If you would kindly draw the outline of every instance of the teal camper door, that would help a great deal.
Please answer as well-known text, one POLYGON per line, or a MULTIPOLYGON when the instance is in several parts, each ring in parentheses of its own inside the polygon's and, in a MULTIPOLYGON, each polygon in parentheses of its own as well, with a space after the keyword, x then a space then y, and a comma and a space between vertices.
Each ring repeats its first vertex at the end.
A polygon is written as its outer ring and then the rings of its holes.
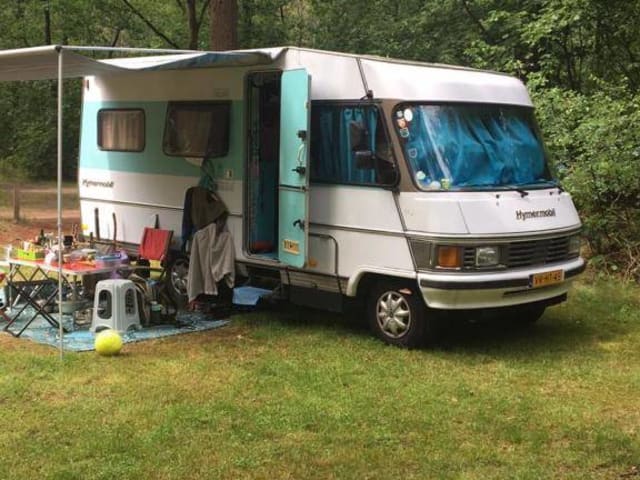
POLYGON ((307 261, 308 235, 309 138, 310 118, 310 77, 305 69, 284 71, 281 80, 281 114, 279 170, 279 239, 278 255, 281 262, 299 268, 303 267, 307 261))

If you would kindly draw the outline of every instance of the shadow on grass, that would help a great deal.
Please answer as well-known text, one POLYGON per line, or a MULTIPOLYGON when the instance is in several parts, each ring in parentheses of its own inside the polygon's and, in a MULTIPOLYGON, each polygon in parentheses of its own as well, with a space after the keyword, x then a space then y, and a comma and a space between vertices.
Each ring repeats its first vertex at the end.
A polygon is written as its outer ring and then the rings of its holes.
MULTIPOLYGON (((506 358, 532 358, 554 354, 583 352, 587 355, 599 350, 600 343, 612 341, 640 330, 640 316, 634 302, 624 295, 604 303, 602 294, 607 292, 585 290, 577 293, 569 302, 560 306, 550 307, 537 323, 528 325, 513 317, 477 319, 462 315, 447 315, 440 321, 441 329, 438 342, 425 350, 449 354, 488 354, 506 358)), ((362 339, 371 337, 363 315, 356 312, 349 314, 340 314, 293 306, 285 304, 268 312, 257 312, 245 318, 249 325, 267 325, 271 329, 298 332, 312 332, 321 335, 352 337, 362 339)))
POLYGON ((252 326, 267 326, 272 329, 280 330, 285 329, 294 332, 298 331, 322 333, 328 333, 336 335, 354 336, 364 338, 371 337, 363 316, 355 312, 347 313, 336 313, 283 303, 277 306, 257 310, 248 314, 244 318, 245 324, 252 326))
POLYGON ((524 324, 515 318, 494 318, 472 322, 457 318, 451 319, 443 325, 439 341, 436 348, 445 351, 464 351, 468 353, 490 353, 502 356, 517 356, 526 351, 527 355, 545 354, 551 351, 557 352, 565 350, 570 351, 586 348, 598 342, 598 332, 585 322, 579 320, 571 321, 557 317, 551 311, 535 324, 524 324))

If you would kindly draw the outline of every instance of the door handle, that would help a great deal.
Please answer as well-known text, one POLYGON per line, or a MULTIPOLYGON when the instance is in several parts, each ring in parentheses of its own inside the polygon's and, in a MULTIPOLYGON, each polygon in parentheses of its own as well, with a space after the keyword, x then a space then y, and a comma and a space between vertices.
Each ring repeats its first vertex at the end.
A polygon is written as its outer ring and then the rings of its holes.
POLYGON ((300 175, 305 175, 306 171, 306 167, 300 165, 292 169, 292 171, 297 173, 300 175))
POLYGON ((294 227, 297 226, 302 230, 306 229, 305 228, 305 221, 301 219, 298 219, 294 221, 293 224, 294 227))

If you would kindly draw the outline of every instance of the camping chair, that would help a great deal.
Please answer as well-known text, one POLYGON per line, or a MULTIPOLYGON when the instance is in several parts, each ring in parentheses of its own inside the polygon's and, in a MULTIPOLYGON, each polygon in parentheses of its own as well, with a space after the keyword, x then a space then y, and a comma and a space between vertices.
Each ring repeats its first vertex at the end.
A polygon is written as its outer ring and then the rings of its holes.
MULTIPOLYGON (((158 277, 153 280, 146 290, 137 281, 137 287, 140 294, 141 305, 145 305, 149 301, 155 299, 162 305, 165 311, 177 311, 177 306, 174 300, 165 288, 170 246, 173 234, 173 231, 156 228, 145 227, 139 249, 139 258, 132 270, 140 276, 148 279, 151 272, 160 272, 158 277), (152 261, 161 263, 159 267, 154 267, 150 264, 152 261)), ((145 310, 142 316, 148 318, 145 310)), ((130 277, 135 283, 137 279, 130 277)))
POLYGON ((139 249, 139 258, 136 270, 139 268, 146 271, 160 271, 160 280, 164 280, 171 242, 174 231, 155 228, 145 227, 139 249), (153 268, 149 265, 151 261, 160 261, 160 268, 153 268))

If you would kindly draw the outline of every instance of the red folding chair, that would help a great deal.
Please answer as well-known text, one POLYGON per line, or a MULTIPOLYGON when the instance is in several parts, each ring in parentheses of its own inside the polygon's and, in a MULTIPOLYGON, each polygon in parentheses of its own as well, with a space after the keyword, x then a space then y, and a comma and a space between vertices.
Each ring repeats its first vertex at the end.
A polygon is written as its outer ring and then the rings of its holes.
POLYGON ((173 231, 146 227, 144 230, 139 249, 139 258, 136 266, 133 267, 134 271, 140 270, 139 275, 149 278, 151 271, 160 272, 159 277, 154 279, 151 283, 151 296, 157 300, 162 306, 165 313, 177 312, 178 307, 174 300, 166 289, 166 276, 169 259, 169 253, 173 231), (159 268, 151 266, 150 261, 155 261, 161 263, 159 268))
POLYGON ((150 266, 140 265, 145 269, 153 271, 160 271, 160 279, 164 279, 168 260, 173 231, 147 227, 145 227, 139 249, 139 259, 147 262, 156 261, 160 262, 160 268, 153 268, 150 266))

